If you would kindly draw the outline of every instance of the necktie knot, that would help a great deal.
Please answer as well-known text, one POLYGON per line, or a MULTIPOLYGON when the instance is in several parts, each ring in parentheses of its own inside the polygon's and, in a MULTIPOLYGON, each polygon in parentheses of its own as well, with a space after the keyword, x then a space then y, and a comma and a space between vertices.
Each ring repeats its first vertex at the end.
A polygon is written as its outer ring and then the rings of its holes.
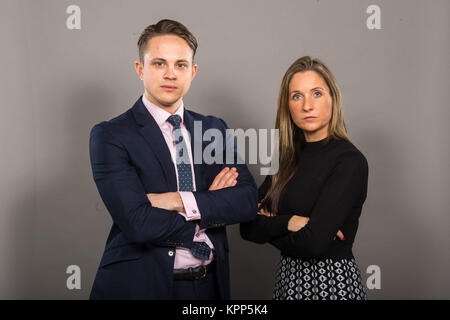
POLYGON ((174 129, 178 129, 180 128, 181 118, 179 115, 170 115, 167 120, 174 128, 174 129))

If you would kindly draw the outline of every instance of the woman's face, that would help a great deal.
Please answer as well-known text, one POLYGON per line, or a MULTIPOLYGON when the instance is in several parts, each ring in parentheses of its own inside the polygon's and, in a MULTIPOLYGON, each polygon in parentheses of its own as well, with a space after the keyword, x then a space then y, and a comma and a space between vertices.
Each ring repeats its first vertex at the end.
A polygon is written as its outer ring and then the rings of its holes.
POLYGON ((324 79, 316 71, 297 72, 292 78, 289 85, 289 107, 291 116, 294 122, 303 132, 307 142, 312 142, 324 139, 328 136, 328 128, 332 113, 332 100, 329 89, 324 79))

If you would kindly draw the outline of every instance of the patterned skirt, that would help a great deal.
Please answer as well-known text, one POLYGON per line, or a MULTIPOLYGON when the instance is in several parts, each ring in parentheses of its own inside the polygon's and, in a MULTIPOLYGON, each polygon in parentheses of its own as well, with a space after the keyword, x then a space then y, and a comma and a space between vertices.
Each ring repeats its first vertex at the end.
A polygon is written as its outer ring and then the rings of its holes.
POLYGON ((273 294, 273 299, 278 300, 367 300, 367 296, 363 286, 360 271, 354 259, 341 259, 337 260, 331 259, 305 259, 293 258, 282 255, 276 273, 275 286, 273 294))

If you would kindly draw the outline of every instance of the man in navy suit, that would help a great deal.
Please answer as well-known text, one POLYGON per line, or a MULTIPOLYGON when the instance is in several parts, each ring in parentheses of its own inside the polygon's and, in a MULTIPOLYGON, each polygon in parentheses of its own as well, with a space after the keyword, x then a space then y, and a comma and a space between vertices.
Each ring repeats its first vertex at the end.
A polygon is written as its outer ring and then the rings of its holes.
POLYGON ((227 167, 225 158, 237 161, 236 148, 228 148, 225 142, 216 141, 214 159, 224 159, 213 163, 200 161, 194 150, 204 151, 209 141, 204 142, 203 133, 209 129, 218 130, 225 138, 227 126, 223 120, 212 116, 205 116, 185 109, 182 98, 186 94, 197 71, 197 65, 193 62, 198 42, 185 26, 173 20, 162 20, 156 24, 148 26, 141 35, 138 42, 140 60, 135 62, 136 71, 145 86, 145 92, 130 109, 112 120, 99 123, 93 127, 90 137, 90 156, 94 179, 101 197, 112 218, 113 223, 90 295, 90 299, 230 299, 228 245, 225 226, 255 219, 257 209, 257 190, 254 181, 245 164, 234 163, 232 168, 227 167))

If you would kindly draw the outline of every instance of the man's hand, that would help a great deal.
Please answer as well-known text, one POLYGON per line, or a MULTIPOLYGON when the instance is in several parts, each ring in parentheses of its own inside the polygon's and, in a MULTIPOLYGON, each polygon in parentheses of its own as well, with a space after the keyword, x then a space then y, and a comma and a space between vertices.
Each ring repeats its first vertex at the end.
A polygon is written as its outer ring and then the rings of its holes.
MULTIPOLYGON (((185 209, 181 198, 178 192, 169 192, 165 193, 150 193, 146 195, 153 207, 155 207, 171 211, 176 211, 180 212, 185 213, 185 209)), ((237 181, 238 173, 235 167, 231 168, 225 167, 215 178, 209 189, 210 190, 218 190, 223 188, 232 187, 236 185, 237 181)))
POLYGON ((224 188, 230 187, 234 187, 237 183, 237 181, 238 173, 236 168, 232 168, 224 167, 215 178, 208 190, 212 191, 213 190, 218 190, 224 188))
POLYGON ((155 207, 163 209, 172 211, 185 212, 184 206, 180 196, 178 192, 169 192, 165 193, 152 193, 146 194, 153 207, 155 207))
MULTIPOLYGON (((297 232, 307 224, 310 218, 302 216, 295 215, 289 220, 288 225, 288 230, 293 232, 297 232)), ((343 233, 339 230, 338 229, 337 236, 340 240, 345 240, 343 233)), ((337 237, 335 236, 333 240, 337 237)))

